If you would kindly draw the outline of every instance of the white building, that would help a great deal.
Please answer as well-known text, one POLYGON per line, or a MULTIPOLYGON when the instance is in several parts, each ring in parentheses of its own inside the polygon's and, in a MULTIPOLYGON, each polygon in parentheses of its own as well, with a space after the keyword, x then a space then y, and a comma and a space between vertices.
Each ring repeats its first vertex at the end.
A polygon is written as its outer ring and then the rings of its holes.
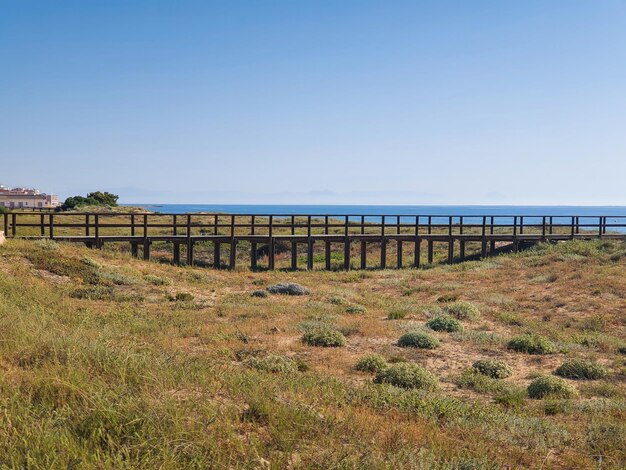
POLYGON ((0 206, 12 209, 54 208, 60 205, 59 199, 57 195, 53 195, 42 193, 35 189, 27 188, 15 188, 11 189, 0 185, 0 206))

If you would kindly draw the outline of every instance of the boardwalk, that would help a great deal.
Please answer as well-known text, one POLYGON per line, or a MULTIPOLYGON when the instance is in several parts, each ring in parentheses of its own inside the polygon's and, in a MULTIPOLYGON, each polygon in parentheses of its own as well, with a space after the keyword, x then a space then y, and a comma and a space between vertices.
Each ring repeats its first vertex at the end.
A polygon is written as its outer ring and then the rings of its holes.
POLYGON ((297 269, 301 263, 308 269, 316 269, 316 253, 320 268, 333 269, 332 260, 340 256, 342 269, 377 267, 388 268, 393 259, 393 267, 400 268, 409 265, 416 267, 436 262, 435 253, 445 253, 441 261, 450 263, 489 256, 503 249, 514 251, 537 242, 600 238, 626 240, 626 216, 534 216, 346 215, 290 215, 278 214, 256 215, 228 214, 52 213, 13 212, 2 215, 6 238, 53 239, 58 241, 83 243, 90 247, 99 248, 108 243, 127 243, 133 256, 150 259, 152 246, 169 247, 173 262, 180 265, 183 261, 190 265, 196 261, 194 251, 197 246, 211 247, 213 266, 236 268, 244 254, 251 269, 276 269, 277 246, 284 255, 286 244, 290 253, 288 268, 297 269), (378 258, 373 267, 368 256, 378 258), (223 251, 227 252, 227 263, 223 262, 223 251), (259 259, 265 259, 265 266, 259 266, 259 259))

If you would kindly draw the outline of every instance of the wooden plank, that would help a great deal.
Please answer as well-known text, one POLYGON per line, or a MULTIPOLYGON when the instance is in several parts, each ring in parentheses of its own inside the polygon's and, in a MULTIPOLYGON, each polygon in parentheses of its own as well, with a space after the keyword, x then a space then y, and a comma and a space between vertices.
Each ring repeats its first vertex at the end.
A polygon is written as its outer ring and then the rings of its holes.
POLYGON ((314 258, 313 260, 314 252, 314 241, 312 238, 312 217, 309 215, 307 218, 307 270, 313 270, 314 266, 314 258))
POLYGON ((213 260, 214 268, 219 269, 221 268, 221 243, 217 241, 215 242, 214 243, 214 256, 213 260))
POLYGON ((416 268, 420 268, 421 262, 421 240, 419 237, 419 216, 415 216, 415 230, 414 253, 414 257, 413 266, 416 268))
POLYGON ((54 237, 54 214, 50 213, 52 214, 49 214, 49 236, 52 240, 54 237))
POLYGON ((269 269, 272 270, 275 268, 275 242, 273 236, 273 217, 271 214, 269 217, 269 232, 268 255, 268 261, 269 269))
POLYGON ((178 243, 174 243, 173 246, 173 260, 174 264, 179 265, 181 264, 180 259, 180 244, 178 243))
POLYGON ((230 259, 229 268, 230 270, 234 270, 236 269, 237 247, 237 239, 233 236, 231 241, 230 248, 230 259))
POLYGON ((347 236, 345 237, 344 246, 344 270, 350 270, 351 258, 351 242, 350 238, 347 236))
POLYGON ((364 240, 362 240, 360 245, 360 249, 361 269, 367 269, 367 242, 364 240))
POLYGON ((257 267, 257 243, 252 242, 254 243, 251 243, 251 269, 252 271, 256 271, 257 267))
POLYGON ((487 249, 486 228, 486 216, 483 216, 482 220, 481 241, 481 257, 484 258, 487 256, 487 249))
POLYGON ((99 222, 99 214, 95 214, 94 216, 95 222, 95 240, 96 248, 100 248, 100 241, 99 222))
POLYGON ((421 240, 418 236, 415 241, 414 256, 414 267, 416 268, 420 268, 421 266, 421 240))
POLYGON ((307 269, 309 270, 313 270, 314 268, 314 240, 310 237, 308 237, 307 244, 307 269))
POLYGON ((150 260, 150 242, 148 238, 144 238, 143 249, 143 259, 147 261, 150 260))
POLYGON ((401 269, 403 266, 403 243, 400 239, 397 242, 397 268, 401 269))
POLYGON ((326 240, 325 245, 325 264, 326 270, 331 270, 331 242, 326 240))
MULTIPOLYGON (((490 254, 493 256, 496 250, 496 244, 495 240, 492 239, 490 243, 490 254)), ((494 218, 495 217, 491 216, 490 225, 490 235, 493 235, 494 233, 494 218)))
POLYGON ((194 264, 194 243, 192 238, 188 236, 187 243, 187 265, 189 266, 193 266, 194 264))
MULTIPOLYGON (((291 246, 291 269, 293 270, 297 270, 297 243, 292 241, 291 246)), ((293 226, 292 229, 293 231, 293 226)))
MULTIPOLYGON (((601 238, 602 238, 603 232, 603 217, 599 217, 599 224, 598 222, 599 230, 598 237, 601 238)), ((605 219, 604 222, 605 223, 606 223, 605 219)))
POLYGON ((386 261, 387 263, 386 255, 387 241, 385 236, 383 236, 381 240, 381 252, 380 265, 381 269, 386 269, 386 261))

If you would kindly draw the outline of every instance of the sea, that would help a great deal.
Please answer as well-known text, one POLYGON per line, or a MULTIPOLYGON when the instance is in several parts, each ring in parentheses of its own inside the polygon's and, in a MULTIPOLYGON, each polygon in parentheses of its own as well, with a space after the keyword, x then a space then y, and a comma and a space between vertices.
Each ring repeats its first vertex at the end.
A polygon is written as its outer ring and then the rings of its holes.
POLYGON ((600 217, 606 217, 607 231, 626 232, 626 206, 560 206, 482 205, 303 205, 209 204, 125 204, 129 206, 141 207, 151 211, 165 214, 204 213, 220 213, 250 215, 270 215, 279 216, 303 215, 341 217, 349 216, 349 221, 358 221, 362 215, 366 221, 379 223, 385 215, 385 222, 391 224, 400 219, 401 223, 410 223, 415 221, 415 216, 420 216, 420 223, 424 223, 429 215, 434 224, 447 223, 453 216, 453 223, 458 223, 462 216, 464 223, 482 223, 482 216, 493 216, 495 224, 508 225, 513 223, 514 217, 524 216, 524 224, 541 224, 544 216, 553 217, 554 224, 570 224, 572 217, 578 217, 577 222, 582 230, 586 224, 597 225, 600 217))

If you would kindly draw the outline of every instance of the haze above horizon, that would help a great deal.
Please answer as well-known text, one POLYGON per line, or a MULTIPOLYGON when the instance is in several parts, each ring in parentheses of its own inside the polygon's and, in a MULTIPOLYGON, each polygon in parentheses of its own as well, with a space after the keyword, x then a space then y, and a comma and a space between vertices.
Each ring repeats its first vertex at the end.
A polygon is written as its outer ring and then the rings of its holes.
POLYGON ((625 0, 496 2, 492 1, 396 2, 369 1, 317 2, 119 1, 104 2, 25 0, 0 4, 0 184, 32 186, 65 196, 101 189, 119 193, 123 202, 146 203, 379 204, 626 205, 626 4, 625 0))

